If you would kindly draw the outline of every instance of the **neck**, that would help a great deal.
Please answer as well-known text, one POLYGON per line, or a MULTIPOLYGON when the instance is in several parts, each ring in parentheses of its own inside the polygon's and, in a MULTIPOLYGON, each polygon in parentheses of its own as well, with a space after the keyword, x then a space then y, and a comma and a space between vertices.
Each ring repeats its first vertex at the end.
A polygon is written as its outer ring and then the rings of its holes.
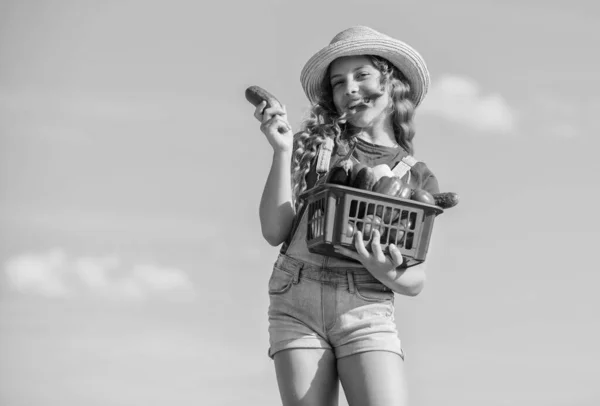
POLYGON ((395 147, 399 146, 396 140, 392 124, 391 119, 388 115, 385 120, 378 121, 374 122, 372 126, 363 128, 360 131, 356 136, 370 143, 390 147, 395 147))

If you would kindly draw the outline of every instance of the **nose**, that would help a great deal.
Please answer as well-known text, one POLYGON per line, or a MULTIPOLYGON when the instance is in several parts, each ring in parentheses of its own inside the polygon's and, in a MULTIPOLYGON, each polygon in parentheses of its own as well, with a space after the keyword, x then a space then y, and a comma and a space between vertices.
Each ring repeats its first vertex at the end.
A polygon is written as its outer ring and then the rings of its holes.
POLYGON ((349 79, 348 81, 347 79, 345 93, 347 95, 353 95, 357 93, 358 91, 358 84, 355 80, 349 79))

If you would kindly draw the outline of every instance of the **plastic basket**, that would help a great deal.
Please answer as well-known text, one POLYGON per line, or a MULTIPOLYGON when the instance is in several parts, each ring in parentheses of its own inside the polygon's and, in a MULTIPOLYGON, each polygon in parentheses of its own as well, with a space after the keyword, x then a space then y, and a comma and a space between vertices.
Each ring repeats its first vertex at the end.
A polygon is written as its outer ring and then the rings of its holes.
POLYGON ((334 246, 341 246, 355 250, 353 236, 355 230, 363 231, 363 238, 367 247, 372 237, 372 232, 376 227, 381 233, 380 244, 385 253, 388 244, 395 243, 400 250, 407 266, 412 266, 425 261, 435 217, 444 211, 437 206, 350 187, 332 184, 322 184, 303 193, 300 198, 304 199, 308 215, 306 239, 308 250, 314 253, 346 259, 348 258, 334 251, 334 246))

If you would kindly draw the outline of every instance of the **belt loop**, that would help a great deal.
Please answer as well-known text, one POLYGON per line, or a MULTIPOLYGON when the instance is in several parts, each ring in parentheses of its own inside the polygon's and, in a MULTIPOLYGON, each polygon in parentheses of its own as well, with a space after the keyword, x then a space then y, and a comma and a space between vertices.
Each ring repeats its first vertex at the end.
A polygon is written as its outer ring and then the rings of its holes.
POLYGON ((300 264, 296 264, 294 271, 293 284, 298 284, 300 275, 300 272, 303 267, 303 264, 299 263, 300 264))
POLYGON ((347 276, 348 282, 349 288, 348 286, 349 293, 353 294, 355 291, 355 287, 353 273, 352 271, 347 271, 347 276))

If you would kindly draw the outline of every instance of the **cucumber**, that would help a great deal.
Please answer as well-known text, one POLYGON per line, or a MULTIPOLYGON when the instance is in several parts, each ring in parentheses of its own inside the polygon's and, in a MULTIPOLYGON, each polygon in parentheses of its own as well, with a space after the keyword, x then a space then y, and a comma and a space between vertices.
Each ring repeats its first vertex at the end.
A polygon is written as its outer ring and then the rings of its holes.
POLYGON ((267 102, 266 108, 272 107, 276 105, 281 105, 277 98, 270 93, 264 89, 258 86, 251 86, 246 89, 245 94, 246 99, 255 106, 259 105, 263 101, 267 102))
POLYGON ((369 167, 363 167, 358 173, 352 184, 353 187, 360 189, 371 191, 376 182, 376 178, 373 169, 369 167))
POLYGON ((344 167, 338 166, 331 169, 328 173, 326 183, 336 184, 345 186, 349 185, 350 181, 350 176, 344 167))
POLYGON ((451 192, 445 192, 433 194, 434 201, 436 205, 444 209, 447 209, 456 206, 459 202, 459 197, 457 193, 451 192))

